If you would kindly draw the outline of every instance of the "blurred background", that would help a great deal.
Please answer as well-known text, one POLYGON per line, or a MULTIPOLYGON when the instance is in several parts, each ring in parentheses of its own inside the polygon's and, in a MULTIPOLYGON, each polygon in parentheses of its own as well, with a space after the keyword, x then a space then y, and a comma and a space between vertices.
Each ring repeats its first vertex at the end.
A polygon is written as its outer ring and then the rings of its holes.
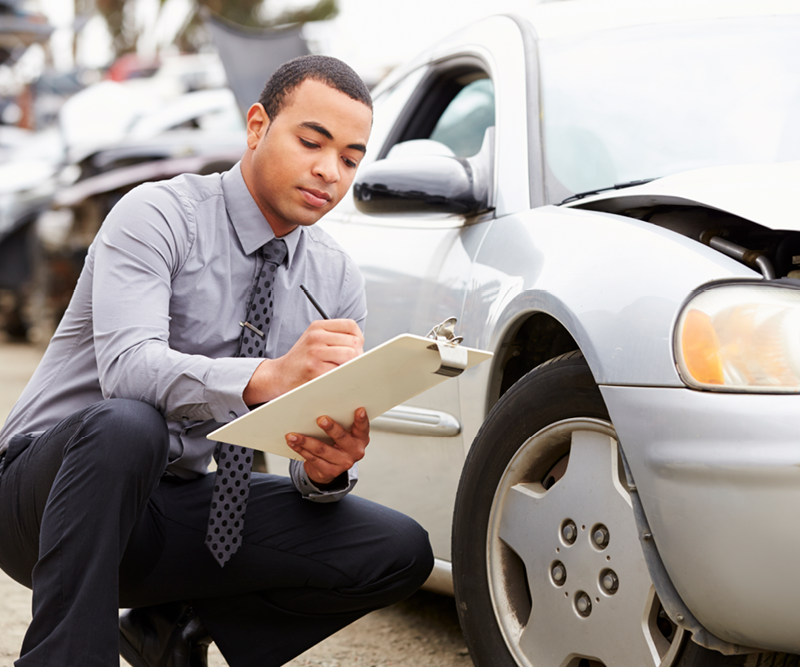
POLYGON ((68 303, 89 246, 109 209, 129 190, 144 181, 168 178, 184 172, 209 173, 225 170, 237 161, 244 149, 244 115, 273 69, 286 60, 306 52, 337 56, 350 64, 373 87, 394 67, 447 34, 490 13, 514 13, 536 0, 497 0, 489 5, 481 0, 219 0, 0 0, 0 338, 43 345, 49 340, 68 303))

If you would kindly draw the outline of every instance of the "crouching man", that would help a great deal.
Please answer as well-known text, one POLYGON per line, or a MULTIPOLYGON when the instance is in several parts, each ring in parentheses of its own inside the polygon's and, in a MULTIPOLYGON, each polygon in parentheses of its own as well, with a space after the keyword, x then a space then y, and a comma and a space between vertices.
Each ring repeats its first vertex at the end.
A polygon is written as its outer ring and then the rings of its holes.
POLYGON ((343 198, 365 153, 373 116, 369 92, 353 70, 334 58, 309 56, 290 61, 277 70, 247 116, 247 146, 240 163, 223 175, 187 176, 135 188, 111 211, 91 248, 70 306, 38 368, 0 433, 0 568, 33 591, 33 615, 16 666, 109 667, 122 655, 136 667, 206 665, 206 647, 212 639, 232 667, 280 665, 364 614, 407 597, 423 583, 433 566, 427 534, 412 519, 349 494, 369 441, 369 415, 358 409, 349 431, 323 415, 318 422, 335 444, 287 433, 287 443, 304 459, 290 464, 290 479, 251 472, 252 451, 206 440, 211 430, 361 354, 366 307, 363 278, 347 254, 314 224, 343 198), (335 319, 321 320, 299 289, 302 282, 335 319), (216 446, 219 469, 207 473, 216 446), (118 622, 118 608, 131 608, 118 622))

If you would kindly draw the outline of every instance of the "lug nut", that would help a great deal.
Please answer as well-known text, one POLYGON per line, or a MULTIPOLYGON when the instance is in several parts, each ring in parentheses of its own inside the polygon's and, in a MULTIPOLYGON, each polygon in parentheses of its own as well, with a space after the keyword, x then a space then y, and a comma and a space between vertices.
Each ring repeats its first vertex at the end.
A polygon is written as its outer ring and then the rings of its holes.
POLYGON ((613 594, 618 590, 619 584, 618 578, 615 572, 611 570, 604 570, 601 574, 600 580, 602 587, 607 594, 613 594))
POLYGON ((593 529, 592 536, 593 540, 595 544, 599 549, 603 549, 607 547, 609 542, 609 532, 607 528, 603 525, 598 525, 593 529))
POLYGON ((584 617, 588 617, 591 613, 592 606, 590 597, 584 592, 581 591, 576 594, 575 601, 575 607, 579 614, 584 617))
POLYGON ((561 532, 564 542, 568 545, 572 545, 575 541, 577 537, 577 528, 574 522, 570 520, 563 524, 561 532))
POLYGON ((553 581, 557 586, 561 586, 565 583, 567 574, 564 565, 560 561, 556 561, 552 566, 551 570, 551 574, 553 581))

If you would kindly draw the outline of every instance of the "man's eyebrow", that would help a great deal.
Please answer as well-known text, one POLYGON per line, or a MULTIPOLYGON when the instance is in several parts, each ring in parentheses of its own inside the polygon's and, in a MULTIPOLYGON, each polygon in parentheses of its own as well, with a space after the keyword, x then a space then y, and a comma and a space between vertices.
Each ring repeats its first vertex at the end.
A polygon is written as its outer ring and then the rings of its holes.
MULTIPOLYGON (((320 134, 330 140, 333 140, 333 137, 329 130, 320 124, 312 122, 302 122, 299 127, 311 130, 320 134)), ((360 143, 348 144, 348 148, 359 151, 365 154, 366 152, 366 146, 360 143)))

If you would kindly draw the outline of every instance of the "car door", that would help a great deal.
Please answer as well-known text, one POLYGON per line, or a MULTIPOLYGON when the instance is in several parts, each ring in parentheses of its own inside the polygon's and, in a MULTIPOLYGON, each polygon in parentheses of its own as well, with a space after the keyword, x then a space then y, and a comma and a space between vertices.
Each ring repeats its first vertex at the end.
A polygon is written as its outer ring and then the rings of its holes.
MULTIPOLYGON (((325 226, 349 252, 365 276, 369 312, 365 335, 367 349, 405 332, 423 335, 448 317, 460 317, 470 276, 470 268, 486 226, 480 223, 492 214, 478 221, 451 214, 430 214, 369 216, 354 210, 348 221, 325 226)), ((367 457, 360 463, 360 476, 356 493, 409 514, 427 527, 434 538, 436 555, 447 558, 449 554, 449 525, 453 505, 439 498, 449 498, 456 489, 464 454, 460 423, 458 383, 450 380, 372 422, 372 440, 367 457)), ((479 153, 487 128, 494 126, 494 100, 491 80, 478 64, 461 61, 447 62, 413 75, 421 80, 410 99, 408 108, 380 150, 389 159, 398 152, 435 149, 465 157, 479 153)))
MULTIPOLYGON (((480 159, 488 165, 491 208, 470 216, 432 212, 365 214, 349 198, 320 224, 353 256, 365 277, 369 312, 365 334, 367 350, 403 332, 422 335, 450 316, 461 319, 476 256, 483 238, 497 214, 529 207, 524 44, 515 20, 498 16, 480 31, 465 30, 393 79, 375 96, 375 121, 366 159, 361 163, 360 174, 371 163, 434 153, 465 159, 480 159), (520 98, 500 110, 495 97, 498 89, 520 98), (512 186, 503 198, 495 201, 496 179, 503 178, 512 186), (500 118, 508 128, 519 126, 513 134, 494 135, 500 118)), ((443 383, 382 417, 372 416, 372 437, 367 456, 359 465, 359 481, 355 493, 413 516, 428 530, 437 558, 449 560, 453 502, 468 442, 464 441, 458 379, 443 383)))

